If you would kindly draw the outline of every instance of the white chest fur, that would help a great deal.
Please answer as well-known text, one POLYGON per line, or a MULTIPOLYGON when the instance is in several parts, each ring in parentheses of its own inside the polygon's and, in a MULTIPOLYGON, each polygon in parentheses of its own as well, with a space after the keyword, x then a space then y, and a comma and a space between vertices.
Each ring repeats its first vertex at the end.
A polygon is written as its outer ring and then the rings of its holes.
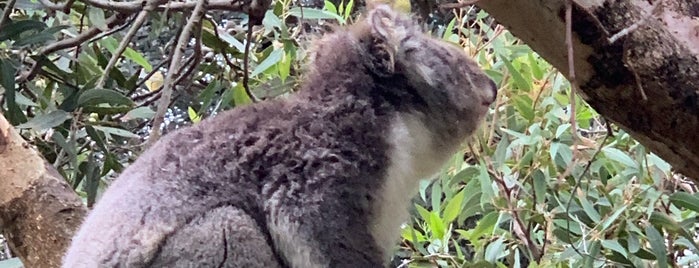
POLYGON ((417 117, 412 115, 401 114, 392 122, 388 141, 390 146, 389 153, 389 165, 379 193, 373 208, 376 217, 372 223, 370 231, 377 244, 387 257, 391 254, 400 232, 400 225, 408 219, 408 207, 410 199, 416 194, 420 180, 434 175, 453 152, 440 151, 433 146, 434 136, 417 117))

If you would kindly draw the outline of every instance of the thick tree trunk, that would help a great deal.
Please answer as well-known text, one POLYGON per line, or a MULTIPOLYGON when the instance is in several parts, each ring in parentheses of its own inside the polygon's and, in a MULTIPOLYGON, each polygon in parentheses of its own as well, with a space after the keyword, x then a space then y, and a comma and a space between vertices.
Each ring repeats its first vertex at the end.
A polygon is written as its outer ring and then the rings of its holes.
MULTIPOLYGON (((574 68, 577 82, 584 99, 602 115, 630 133, 643 144, 670 163, 678 171, 694 179, 699 179, 699 103, 697 96, 699 89, 699 62, 697 58, 699 51, 699 0, 573 0, 572 22, 574 50, 574 68), (621 36, 614 43, 609 40, 615 35, 621 36)), ((566 75, 568 75, 567 49, 565 43, 565 0, 482 0, 477 4, 566 75)))
POLYGON ((80 199, 53 166, 46 162, 37 151, 28 144, 0 114, 0 226, 11 248, 20 258, 26 267, 59 267, 62 255, 67 248, 73 235, 86 213, 86 209, 80 199))

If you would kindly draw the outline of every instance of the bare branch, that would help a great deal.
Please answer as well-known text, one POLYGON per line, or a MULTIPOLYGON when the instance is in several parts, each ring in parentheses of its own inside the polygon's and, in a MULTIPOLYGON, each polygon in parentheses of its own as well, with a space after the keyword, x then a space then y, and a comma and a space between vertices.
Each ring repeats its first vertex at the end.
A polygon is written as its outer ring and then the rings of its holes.
MULTIPOLYGON (((147 5, 146 1, 130 1, 122 2, 98 0, 84 0, 83 2, 91 6, 124 14, 132 14, 141 12, 147 5)), ((255 1, 251 0, 239 0, 235 1, 227 0, 214 0, 209 2, 207 10, 219 10, 248 12, 249 10, 254 9, 255 1)), ((160 11, 177 12, 191 10, 195 8, 200 1, 170 2, 162 1, 152 10, 160 11)), ((69 7, 68 3, 72 3, 72 0, 65 4, 57 4, 47 0, 38 0, 42 5, 48 9, 53 10, 60 10, 65 12, 67 6, 69 7)))
POLYGON ((257 101, 255 97, 252 93, 249 87, 249 64, 250 46, 252 42, 252 36, 253 26, 252 22, 248 22, 248 27, 247 31, 245 48, 243 61, 244 67, 244 74, 242 84, 243 82, 243 87, 245 91, 248 96, 253 102, 257 101))
MULTIPOLYGON (((50 44, 40 50, 39 55, 46 55, 55 52, 59 50, 77 46, 88 41, 89 40, 103 31, 96 27, 92 27, 84 32, 79 34, 73 38, 65 39, 50 44)), ((37 71, 41 68, 42 64, 38 61, 32 65, 29 71, 23 73, 17 80, 21 82, 30 80, 36 75, 37 71)), ((111 27, 116 24, 124 22, 126 17, 122 15, 113 15, 106 20, 106 24, 111 27)))
POLYGON ((196 25, 199 25, 207 10, 208 0, 200 0, 197 4, 192 14, 189 18, 177 42, 169 68, 168 72, 164 81, 162 93, 153 122, 153 128, 146 147, 152 146, 159 138, 161 134, 160 129, 171 100, 174 86, 174 77, 179 68, 179 64, 182 57, 184 48, 190 42, 191 33, 196 25))
POLYGON ((104 83, 110 72, 126 48, 137 31, 141 26, 145 20, 148 14, 148 10, 145 9, 139 13, 131 27, 127 33, 121 41, 118 47, 114 52, 107 65, 104 70, 104 72, 97 82, 96 87, 99 88, 103 87, 104 83))
POLYGON ((103 75, 101 76, 96 85, 97 89, 103 87, 104 83, 110 72, 130 42, 133 37, 136 33, 141 27, 147 17, 148 13, 154 9, 161 2, 164 0, 149 0, 147 5, 138 14, 131 27, 120 43, 118 47, 110 59, 107 66, 105 67, 103 75))

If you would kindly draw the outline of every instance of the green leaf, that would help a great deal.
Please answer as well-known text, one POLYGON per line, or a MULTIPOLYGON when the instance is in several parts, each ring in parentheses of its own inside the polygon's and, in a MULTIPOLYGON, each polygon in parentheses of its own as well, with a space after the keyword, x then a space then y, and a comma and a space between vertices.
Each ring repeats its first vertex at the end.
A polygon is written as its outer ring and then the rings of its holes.
POLYGON ((347 3, 347 4, 344 9, 343 19, 348 19, 351 15, 352 10, 353 12, 354 6, 354 0, 349 0, 347 3))
POLYGON ((236 106, 240 106, 245 105, 252 103, 252 101, 250 97, 247 93, 242 83, 238 83, 232 90, 233 94, 233 100, 236 106))
POLYGON ((332 19, 337 20, 340 24, 344 24, 345 20, 341 16, 336 13, 331 12, 312 8, 306 8, 294 7, 288 10, 288 14, 292 16, 298 17, 304 19, 332 19))
POLYGON ((660 212, 654 211, 649 218, 649 222, 655 226, 664 228, 670 232, 674 233, 681 232, 682 230, 681 226, 674 220, 671 218, 666 214, 660 212))
MULTIPOLYGON (((276 16, 272 10, 268 10, 265 14, 264 19, 263 17, 262 25, 266 28, 264 29, 273 30, 274 28, 281 29, 282 29, 282 21, 278 18, 280 17, 276 16)), ((237 43, 241 43, 239 41, 235 40, 237 43)), ((239 49, 239 51, 244 51, 243 49, 239 49)), ((226 40, 224 39, 224 41, 228 41, 226 40)), ((327 3, 326 6, 327 8, 327 3)))
POLYGON ((594 208, 592 204, 588 201, 586 197, 583 196, 578 199, 585 212, 590 219, 594 222, 598 222, 602 219, 598 212, 594 208))
POLYGON ((571 125, 570 123, 566 123, 558 126, 555 134, 555 138, 560 138, 561 135, 571 127, 571 125))
MULTIPOLYGON (((22 123, 27 121, 26 117, 23 112, 17 104, 16 100, 15 79, 15 75, 16 69, 13 63, 10 59, 4 59, 0 58, 0 81, 2 86, 5 90, 4 91, 5 100, 3 101, 7 104, 8 113, 5 115, 10 123, 14 125, 22 123)), ((0 105, 0 111, 2 111, 1 107, 0 105)))
POLYGON ((656 230, 651 224, 645 228, 645 232, 649 242, 651 246, 651 249, 657 260, 657 264, 659 268, 668 268, 667 250, 665 244, 665 239, 658 230, 656 230))
POLYGON ((105 89, 91 89, 84 92, 79 96, 78 101, 78 105, 81 106, 94 105, 99 104, 106 103, 114 105, 122 105, 133 106, 133 102, 122 94, 113 90, 105 89))
POLYGON ((140 53, 133 49, 129 47, 128 47, 124 50, 123 54, 125 57, 131 60, 137 64, 143 67, 146 72, 151 72, 153 68, 152 66, 144 56, 140 53))
POLYGON ((324 9, 328 11, 339 15, 340 14, 337 9, 333 2, 326 0, 324 2, 324 9))
POLYGON ((17 21, 13 21, 4 26, 0 32, 0 41, 3 41, 12 38, 18 37, 21 33, 28 31, 32 31, 39 32, 46 28, 46 24, 40 21, 34 20, 21 20, 17 21))
POLYGON ((105 19, 104 12, 101 8, 89 7, 88 10, 88 17, 93 26, 103 31, 108 31, 109 29, 105 19))
POLYGON ((496 227, 497 222, 499 217, 499 211, 492 211, 479 220, 475 228, 471 229, 468 238, 468 240, 474 241, 480 238, 485 235, 493 232, 496 227))
POLYGON ((532 174, 533 182, 534 186, 534 190, 536 197, 536 203, 539 204, 544 204, 545 200, 546 200, 547 188, 547 180, 546 176, 542 170, 540 169, 536 169, 532 174))
POLYGON ((625 205, 620 208, 617 209, 611 216, 607 218, 602 222, 600 226, 601 226, 600 230, 607 230, 609 227, 619 216, 622 213, 627 209, 628 205, 625 205))
POLYGON ((638 164, 627 154, 618 149, 610 147, 606 147, 602 149, 602 151, 606 157, 610 159, 620 163, 630 168, 637 168, 638 164))
POLYGON ((484 259, 489 262, 494 263, 500 258, 500 256, 505 254, 505 250, 504 239, 503 237, 499 237, 498 239, 488 245, 485 251, 485 254, 484 259))
POLYGON ((137 135, 130 132, 126 130, 112 127, 98 126, 95 125, 94 128, 108 135, 113 135, 120 136, 128 138, 139 138, 141 137, 137 135))
POLYGON ((122 121, 137 119, 151 119, 154 117, 155 113, 151 108, 147 107, 138 107, 128 112, 122 117, 122 121))
POLYGON ((589 250, 589 254, 584 255, 582 267, 587 268, 591 268, 596 267, 595 263, 595 259, 598 255, 599 254, 601 249, 601 245, 600 241, 595 241, 590 242, 589 250))
MULTIPOLYGON (((127 58, 131 60, 137 64, 143 67, 146 72, 151 72, 153 68, 147 60, 138 52, 134 50, 127 46, 122 55, 127 58)), ((99 42, 113 55, 118 47, 119 43, 115 38, 110 36, 103 39, 99 42)))
POLYGON ((28 36, 18 40, 12 44, 14 48, 15 47, 20 47, 32 45, 37 44, 42 44, 55 39, 54 34, 50 33, 41 32, 33 35, 28 36))
POLYGON ((663 172, 670 172, 671 170, 671 165, 656 155, 652 153, 648 156, 649 163, 650 162, 651 163, 663 172))
POLYGON ((86 132, 88 135, 97 146, 104 152, 108 152, 108 148, 106 146, 106 136, 101 133, 96 131, 94 127, 90 125, 86 125, 85 128, 86 132))
POLYGON ((188 106, 188 114, 189 118, 193 123, 197 123, 201 121, 201 116, 197 114, 197 112, 190 106, 188 106))
POLYGON ((691 210, 697 212, 699 212, 699 199, 695 196, 685 192, 676 192, 670 196, 670 202, 679 208, 682 208, 691 210))
POLYGON ((265 71, 276 64, 281 60, 284 53, 283 49, 276 49, 271 52, 267 58, 266 58, 260 63, 257 66, 249 76, 254 77, 261 73, 265 71))
POLYGON ((37 131, 46 130, 60 125, 64 122, 72 117, 70 113, 60 110, 56 110, 46 114, 38 115, 31 119, 26 123, 18 125, 17 128, 26 129, 32 128, 37 131))
POLYGON ((452 199, 448 201, 443 213, 444 221, 446 223, 451 223, 459 214, 462 208, 462 203, 465 197, 465 189, 460 190, 456 195, 454 195, 452 199))
POLYGON ((516 87, 523 90, 528 91, 531 89, 531 86, 522 75, 518 69, 516 69, 509 59, 499 54, 498 55, 498 56, 502 61, 505 65, 510 73, 513 80, 516 87))
POLYGON ((448 230, 442 219, 441 219, 436 211, 432 211, 434 212, 431 212, 428 219, 429 219, 428 224, 429 222, 430 229, 433 233, 435 237, 441 240, 443 239, 448 230))
POLYGON ((431 212, 430 212, 423 207, 418 204, 414 204, 415 207, 418 213, 421 217, 422 219, 426 221, 430 219, 431 212))
POLYGON ((616 240, 602 240, 602 246, 605 248, 610 249, 619 253, 625 257, 628 258, 628 254, 625 248, 616 240))
POLYGON ((515 108, 519 111, 521 116, 531 122, 534 119, 535 115, 533 108, 532 100, 526 95, 520 95, 513 97, 513 99, 515 108))

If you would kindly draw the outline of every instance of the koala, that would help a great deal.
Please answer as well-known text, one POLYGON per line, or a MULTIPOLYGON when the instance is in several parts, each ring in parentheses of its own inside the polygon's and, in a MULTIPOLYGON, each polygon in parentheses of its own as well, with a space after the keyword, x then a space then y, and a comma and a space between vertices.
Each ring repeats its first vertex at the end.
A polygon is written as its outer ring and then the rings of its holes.
POLYGON ((315 41, 300 90, 283 99, 266 101, 226 111, 192 126, 168 134, 147 150, 113 182, 84 221, 65 256, 63 267, 383 267, 387 264, 399 237, 400 225, 408 219, 408 207, 421 179, 431 177, 456 152, 463 141, 476 130, 496 97, 496 86, 460 48, 425 35, 413 20, 383 5, 375 8, 354 25, 327 34, 315 41))

